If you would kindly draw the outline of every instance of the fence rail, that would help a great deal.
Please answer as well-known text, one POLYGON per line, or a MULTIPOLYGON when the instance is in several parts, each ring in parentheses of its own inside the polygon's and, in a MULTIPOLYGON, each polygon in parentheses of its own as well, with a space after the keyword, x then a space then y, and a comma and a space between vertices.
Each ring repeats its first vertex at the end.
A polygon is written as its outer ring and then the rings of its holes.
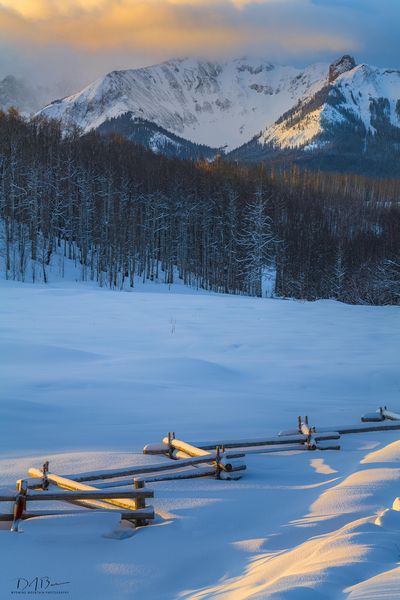
POLYGON ((11 531, 18 531, 20 522, 28 518, 57 515, 78 515, 92 513, 118 512, 122 519, 132 521, 138 526, 145 525, 155 518, 154 508, 146 505, 146 499, 155 497, 153 490, 146 488, 145 483, 206 477, 224 480, 239 480, 247 465, 237 460, 247 455, 320 450, 340 450, 340 445, 327 445, 323 442, 340 439, 341 435, 382 431, 400 430, 400 415, 382 406, 376 413, 368 413, 360 419, 371 424, 358 426, 327 428, 317 428, 309 425, 308 417, 298 417, 296 429, 283 431, 274 437, 243 439, 222 439, 215 441, 189 442, 176 438, 173 432, 164 437, 161 443, 145 445, 143 454, 162 455, 170 460, 158 463, 139 465, 117 469, 98 470, 63 476, 49 472, 49 462, 44 463, 42 469, 32 468, 28 470, 29 479, 17 480, 15 493, 0 494, 0 502, 13 502, 13 513, 0 513, 0 521, 12 521, 11 531), (84 507, 84 509, 59 509, 27 510, 27 504, 39 501, 64 502, 84 507), (386 420, 399 421, 391 424, 381 423, 386 420), (119 488, 128 486, 132 489, 124 491, 119 488), (96 483, 88 486, 88 481, 96 483))

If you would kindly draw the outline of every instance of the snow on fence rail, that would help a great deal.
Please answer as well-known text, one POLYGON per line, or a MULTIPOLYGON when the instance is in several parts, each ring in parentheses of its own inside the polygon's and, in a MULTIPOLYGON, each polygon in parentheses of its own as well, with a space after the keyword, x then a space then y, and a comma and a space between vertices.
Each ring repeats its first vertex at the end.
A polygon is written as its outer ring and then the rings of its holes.
POLYGON ((115 510, 121 513, 121 518, 132 521, 137 525, 146 525, 148 520, 154 519, 154 509, 145 505, 146 498, 154 497, 154 491, 144 488, 147 481, 156 481, 211 476, 221 479, 236 479, 240 477, 239 472, 246 469, 246 465, 234 461, 231 459, 243 457, 244 453, 221 453, 219 446, 212 452, 203 452, 192 447, 191 451, 195 456, 187 453, 168 464, 145 465, 122 469, 95 471, 66 476, 50 473, 48 461, 44 463, 42 469, 29 468, 28 474, 31 478, 17 481, 17 493, 0 495, 0 502, 14 502, 13 513, 0 514, 0 521, 12 521, 11 531, 18 531, 20 522, 24 519, 40 516, 53 515, 76 514, 80 511, 53 510, 49 509, 34 511, 26 509, 28 502, 47 501, 67 502, 100 512, 115 510), (122 487, 132 485, 134 489, 127 491, 110 491, 105 488, 122 487), (107 482, 92 486, 81 482, 98 480, 107 482), (133 479, 113 481, 108 480, 137 475, 142 475, 133 479), (199 465, 198 469, 187 468, 199 465), (58 488, 67 491, 53 491, 58 488))
MULTIPOLYGON (((380 424, 362 425, 346 427, 347 426, 340 426, 333 428, 339 437, 343 435, 359 433, 364 433, 376 431, 381 431, 400 430, 400 423, 395 424, 380 424)), ((305 423, 308 427, 308 417, 305 417, 304 422, 298 416, 298 429, 286 430, 279 432, 278 437, 286 441, 291 436, 299 435, 303 430, 302 428, 305 423)), ((322 427, 317 429, 314 425, 311 429, 311 433, 315 439, 323 439, 323 435, 330 435, 331 429, 322 427)), ((384 416, 384 419, 373 419, 374 421, 387 419, 400 421, 400 415, 384 410, 385 413, 393 415, 392 417, 384 416), (396 418, 393 417, 397 415, 396 418)), ((364 422, 373 420, 368 418, 371 414, 370 412, 368 415, 364 415, 360 420, 364 422)), ((381 412, 379 408, 377 412, 381 412)))
POLYGON ((388 411, 386 406, 382 407, 379 407, 375 413, 367 413, 360 419, 364 422, 379 422, 387 420, 400 421, 400 414, 390 411, 388 411))
MULTIPOLYGON (((17 480, 16 493, 0 494, 0 502, 13 502, 13 513, 0 513, 0 521, 12 521, 11 530, 18 531, 21 520, 41 516, 80 514, 87 511, 59 509, 27 510, 27 503, 47 501, 65 502, 91 509, 92 513, 118 511, 122 519, 131 521, 137 526, 145 525, 155 517, 153 506, 146 506, 146 498, 154 498, 154 491, 145 488, 145 483, 205 477, 227 480, 237 480, 246 469, 246 464, 236 460, 248 454, 296 451, 340 450, 340 445, 328 445, 324 442, 340 439, 341 435, 377 431, 400 430, 400 424, 376 424, 346 427, 336 427, 332 430, 310 426, 307 417, 297 419, 297 428, 279 432, 277 437, 233 440, 220 439, 215 441, 189 442, 176 438, 174 432, 169 432, 161 443, 145 445, 143 454, 163 455, 171 460, 165 463, 146 464, 118 469, 100 470, 62 476, 49 472, 49 462, 44 463, 42 469, 32 468, 28 470, 29 479, 17 480), (108 488, 119 488, 131 486, 129 491, 112 491, 108 488), (96 483, 88 486, 88 481, 96 483), (233 452, 226 449, 238 449, 233 452)), ((364 422, 400 421, 400 415, 381 407, 376 412, 365 415, 360 419, 364 422)))
MULTIPOLYGON (((294 431, 286 436, 281 436, 269 438, 263 438, 241 439, 236 440, 228 439, 221 439, 212 441, 185 443, 175 439, 173 434, 169 437, 163 439, 162 443, 148 444, 143 449, 143 454, 163 454, 174 458, 174 450, 178 447, 195 448, 199 451, 204 451, 219 447, 224 452, 226 448, 232 449, 236 448, 243 449, 244 454, 248 453, 247 448, 260 448, 268 446, 280 446, 297 444, 306 446, 311 450, 318 449, 320 441, 336 440, 340 439, 340 433, 336 431, 326 431, 319 433, 312 433, 305 434, 294 431), (186 446, 181 445, 186 443, 186 446)), ((286 450, 281 447, 280 451, 286 450)))
MULTIPOLYGON (((196 457, 191 457, 179 460, 179 463, 174 462, 163 464, 158 463, 154 464, 136 466, 119 469, 93 471, 64 476, 70 479, 77 482, 113 479, 126 476, 132 476, 155 473, 159 473, 165 471, 174 471, 184 467, 198 465, 207 462, 213 462, 216 458, 218 452, 212 452, 208 454, 207 459, 196 457)), ((223 458, 227 459, 244 457, 244 453, 225 453, 220 455, 223 458)))
MULTIPOLYGON (((134 489, 127 491, 104 491, 95 487, 85 485, 48 472, 48 463, 44 463, 42 470, 34 468, 29 469, 28 474, 34 477, 41 478, 42 487, 40 492, 29 492, 28 480, 17 480, 17 494, 10 494, 0 495, 0 502, 13 502, 13 513, 0 514, 0 521, 12 520, 11 531, 18 531, 21 520, 37 516, 44 516, 68 514, 72 511, 55 510, 26 511, 27 502, 56 501, 71 503, 91 509, 106 511, 112 510, 120 512, 123 519, 134 521, 138 525, 146 525, 148 520, 154 519, 154 508, 145 506, 145 499, 154 497, 154 491, 144 488, 144 482, 135 480, 130 483, 134 489), (61 492, 49 490, 50 483, 56 487, 68 490, 61 492)), ((76 510, 70 514, 76 514, 76 510)))

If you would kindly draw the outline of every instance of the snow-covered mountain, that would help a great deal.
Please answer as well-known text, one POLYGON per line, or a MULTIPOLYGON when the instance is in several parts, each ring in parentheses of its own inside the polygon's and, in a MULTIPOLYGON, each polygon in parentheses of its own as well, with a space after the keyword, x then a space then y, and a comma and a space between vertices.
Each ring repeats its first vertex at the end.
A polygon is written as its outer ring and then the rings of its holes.
POLYGON ((273 65, 265 60, 243 58, 222 62, 213 62, 191 59, 178 59, 145 68, 112 72, 73 95, 53 102, 41 110, 40 114, 79 126, 85 132, 94 129, 122 134, 159 152, 186 157, 211 156, 223 147, 230 158, 246 160, 261 160, 286 154, 305 157, 330 154, 343 156, 347 153, 365 161, 368 153, 374 153, 374 160, 400 150, 400 71, 372 67, 364 64, 357 65, 351 56, 345 55, 330 65, 319 63, 300 69, 288 66, 273 65))
POLYGON ((319 90, 317 94, 305 96, 298 105, 271 127, 266 128, 259 138, 262 143, 274 142, 280 147, 306 147, 327 132, 333 125, 356 124, 362 127, 365 133, 375 134, 379 131, 383 120, 394 127, 400 128, 400 71, 378 69, 364 64, 357 66, 349 62, 349 68, 338 74, 334 79, 330 79, 327 85, 319 90))
POLYGON ((356 65, 353 57, 345 56, 330 66, 326 79, 318 89, 306 93, 295 106, 285 113, 272 125, 265 127, 262 133, 233 153, 236 158, 254 160, 283 153, 326 153, 337 154, 345 152, 356 155, 364 155, 398 151, 400 147, 400 71, 391 69, 381 69, 364 64, 356 65))
POLYGON ((16 108, 21 112, 27 114, 37 111, 40 106, 40 101, 35 90, 31 86, 21 79, 16 78, 12 75, 9 75, 0 80, 0 109, 6 110, 12 107, 16 108))
POLYGON ((51 85, 46 85, 11 75, 8 75, 0 80, 0 110, 7 110, 12 107, 16 109, 24 115, 28 116, 35 113, 39 110, 53 98, 61 93, 65 94, 66 90, 71 90, 71 85, 66 82, 62 82, 51 85))
POLYGON ((225 146, 232 149, 246 142, 268 125, 272 125, 283 113, 291 108, 306 94, 318 89, 326 76, 328 66, 322 64, 312 65, 302 70, 286 66, 274 66, 265 60, 239 59, 223 62, 212 62, 190 59, 176 59, 154 66, 132 70, 114 71, 94 82, 77 94, 52 103, 41 111, 44 115, 78 125, 85 131, 96 129, 107 120, 129 113, 133 119, 138 118, 151 122, 191 142, 217 148, 225 146))
POLYGON ((135 117, 131 112, 127 113, 105 121, 96 129, 100 134, 114 134, 121 135, 134 142, 152 150, 155 154, 159 153, 167 156, 193 160, 206 159, 214 159, 217 153, 222 151, 204 145, 195 143, 180 137, 149 121, 135 117))

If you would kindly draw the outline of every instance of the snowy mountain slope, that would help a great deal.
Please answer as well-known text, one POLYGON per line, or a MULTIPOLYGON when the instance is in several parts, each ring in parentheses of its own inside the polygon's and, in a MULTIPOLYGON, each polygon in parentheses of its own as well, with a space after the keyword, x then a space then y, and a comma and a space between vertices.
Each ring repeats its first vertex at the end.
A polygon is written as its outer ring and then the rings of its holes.
POLYGON ((306 98, 292 111, 284 118, 265 130, 259 139, 263 143, 273 142, 282 148, 304 146, 321 134, 328 132, 330 128, 336 124, 346 124, 359 123, 364 129, 366 134, 374 134, 380 131, 384 121, 395 127, 400 128, 400 71, 383 70, 365 65, 360 65, 340 75, 333 85, 329 85, 323 90, 326 94, 317 94, 310 98, 306 98), (321 101, 319 106, 317 100, 321 101))
POLYGON ((302 70, 293 67, 275 66, 262 59, 239 59, 223 62, 212 62, 190 59, 176 59, 154 66, 133 70, 113 71, 76 94, 54 102, 42 109, 39 114, 81 127, 86 132, 92 129, 119 133, 156 151, 185 158, 212 157, 223 147, 230 159, 256 161, 282 157, 310 161, 329 156, 328 166, 341 169, 358 163, 358 170, 369 172, 371 162, 375 164, 377 173, 382 174, 384 168, 397 172, 400 147, 400 71, 373 67, 365 64, 357 65, 351 56, 345 55, 330 65, 320 64, 311 65, 302 70))
POLYGON ((36 112, 53 98, 62 94, 71 89, 71 85, 67 82, 60 82, 53 85, 42 85, 35 81, 31 81, 23 78, 16 77, 10 74, 0 80, 0 109, 5 111, 12 107, 16 109, 26 116, 28 116, 36 112))
POLYGON ((154 123, 181 137, 196 143, 218 148, 226 145, 229 150, 249 140, 266 126, 271 125, 286 111, 293 107, 303 95, 318 90, 326 79, 328 66, 323 64, 312 65, 302 70, 287 66, 274 66, 265 60, 247 59, 237 59, 225 62, 212 62, 190 59, 176 59, 154 66, 138 69, 112 72, 96 81, 77 94, 55 102, 41 110, 41 114, 80 126, 85 131, 97 128, 106 121, 129 112, 133 118, 140 118, 154 123))
POLYGON ((0 109, 6 110, 12 107, 16 108, 22 112, 29 114, 37 110, 40 105, 39 99, 35 90, 25 82, 11 75, 9 75, 0 81, 0 109))
POLYGON ((363 64, 357 66, 352 58, 347 56, 331 65, 327 82, 314 93, 308 93, 290 110, 284 114, 273 125, 268 127, 245 147, 236 151, 239 156, 256 158, 269 153, 274 154, 280 151, 291 151, 295 150, 339 152, 344 149, 354 153, 367 153, 370 144, 375 152, 388 148, 398 149, 400 140, 400 70, 381 69, 363 64))
POLYGON ((97 131, 103 134, 114 134, 121 135, 134 142, 152 150, 153 152, 185 159, 213 159, 217 153, 217 149, 195 143, 180 137, 153 123, 146 120, 135 117, 129 112, 104 122, 98 127, 97 131))

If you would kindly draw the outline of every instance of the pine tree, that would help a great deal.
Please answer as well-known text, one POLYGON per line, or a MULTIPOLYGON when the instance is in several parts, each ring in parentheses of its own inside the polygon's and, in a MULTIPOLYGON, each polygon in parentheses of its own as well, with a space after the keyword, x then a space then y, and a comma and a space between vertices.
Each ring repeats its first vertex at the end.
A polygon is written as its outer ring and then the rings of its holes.
POLYGON ((239 260, 240 268, 246 283, 247 292, 251 295, 262 297, 262 285, 264 269, 273 263, 275 246, 277 239, 273 231, 273 226, 271 217, 267 213, 267 204, 262 189, 260 188, 254 193, 254 198, 246 207, 243 222, 243 229, 238 240, 238 244, 242 251, 242 255, 239 260))

